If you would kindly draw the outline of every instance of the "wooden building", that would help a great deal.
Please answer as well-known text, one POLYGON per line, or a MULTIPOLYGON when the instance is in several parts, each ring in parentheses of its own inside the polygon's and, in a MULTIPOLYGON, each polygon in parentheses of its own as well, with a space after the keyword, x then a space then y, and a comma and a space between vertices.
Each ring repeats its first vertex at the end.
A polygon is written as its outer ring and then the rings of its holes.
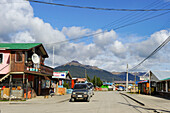
POLYGON ((157 71, 151 70, 153 71, 149 71, 149 76, 145 76, 145 80, 143 81, 138 82, 138 88, 140 92, 141 93, 155 95, 153 94, 158 94, 163 96, 167 96, 170 97, 170 71, 157 71))
MULTIPOLYGON (((17 98, 17 96, 20 97, 30 98, 35 96, 38 95, 45 95, 49 93, 49 89, 51 88, 51 80, 53 73, 53 68, 49 67, 45 65, 44 64, 45 59, 49 57, 44 47, 41 43, 0 43, 0 86, 1 90, 9 89, 10 94, 5 96, 17 98)), ((5 95, 4 94, 2 95, 1 93, 1 97, 5 95)), ((56 82, 58 81, 53 80, 56 82)))

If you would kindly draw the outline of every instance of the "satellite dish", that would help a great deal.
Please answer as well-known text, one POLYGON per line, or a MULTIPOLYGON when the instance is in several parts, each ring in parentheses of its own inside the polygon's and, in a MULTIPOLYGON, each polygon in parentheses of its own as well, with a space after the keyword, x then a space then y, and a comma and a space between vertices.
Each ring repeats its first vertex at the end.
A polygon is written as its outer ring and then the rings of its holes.
POLYGON ((38 64, 40 60, 39 56, 38 55, 34 53, 32 56, 32 59, 33 63, 38 64))

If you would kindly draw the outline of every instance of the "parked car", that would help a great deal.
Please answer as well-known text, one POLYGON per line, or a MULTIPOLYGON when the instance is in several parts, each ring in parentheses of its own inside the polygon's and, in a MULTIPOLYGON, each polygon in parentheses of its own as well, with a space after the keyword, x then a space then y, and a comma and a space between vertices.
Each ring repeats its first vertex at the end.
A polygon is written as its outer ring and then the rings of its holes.
POLYGON ((70 101, 73 102, 76 100, 86 100, 88 103, 90 101, 91 93, 90 87, 87 87, 89 86, 85 83, 77 83, 79 84, 75 84, 72 92, 70 101))
POLYGON ((110 85, 108 85, 108 91, 113 91, 113 87, 110 85))
POLYGON ((93 83, 89 82, 87 83, 86 83, 90 88, 91 92, 90 90, 91 96, 91 98, 93 94, 94 96, 94 87, 93 83))
POLYGON ((120 87, 116 90, 119 91, 124 91, 124 87, 120 87))

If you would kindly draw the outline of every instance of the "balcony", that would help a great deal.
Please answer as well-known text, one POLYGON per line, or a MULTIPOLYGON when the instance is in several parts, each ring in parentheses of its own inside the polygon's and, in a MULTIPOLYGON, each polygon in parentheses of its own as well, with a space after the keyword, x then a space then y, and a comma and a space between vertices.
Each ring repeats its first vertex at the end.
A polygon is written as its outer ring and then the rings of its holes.
POLYGON ((47 74, 52 76, 53 74, 53 68, 43 65, 41 65, 41 70, 39 71, 43 74, 47 74))
POLYGON ((43 65, 40 65, 39 68, 33 68, 25 66, 25 72, 28 73, 42 74, 49 75, 47 76, 52 76, 53 74, 53 68, 43 65))

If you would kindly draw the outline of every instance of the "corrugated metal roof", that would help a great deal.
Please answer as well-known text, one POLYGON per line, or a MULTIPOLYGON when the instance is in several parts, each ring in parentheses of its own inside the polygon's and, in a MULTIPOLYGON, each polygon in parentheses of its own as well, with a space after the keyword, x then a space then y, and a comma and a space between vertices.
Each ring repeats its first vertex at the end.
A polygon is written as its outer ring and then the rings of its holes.
POLYGON ((0 43, 0 48, 6 49, 10 49, 8 50, 13 49, 28 49, 32 48, 41 44, 42 43, 0 43))
POLYGON ((170 78, 170 71, 157 71, 151 70, 151 71, 159 80, 163 80, 169 78, 170 78))
POLYGON ((165 81, 170 80, 170 78, 165 78, 167 79, 163 79, 160 81, 165 81))
MULTIPOLYGON (((122 83, 126 84, 126 81, 115 81, 113 82, 118 84, 118 83, 122 84, 120 83, 124 84, 122 83)), ((129 85, 130 84, 136 83, 133 81, 128 81, 129 85)))

